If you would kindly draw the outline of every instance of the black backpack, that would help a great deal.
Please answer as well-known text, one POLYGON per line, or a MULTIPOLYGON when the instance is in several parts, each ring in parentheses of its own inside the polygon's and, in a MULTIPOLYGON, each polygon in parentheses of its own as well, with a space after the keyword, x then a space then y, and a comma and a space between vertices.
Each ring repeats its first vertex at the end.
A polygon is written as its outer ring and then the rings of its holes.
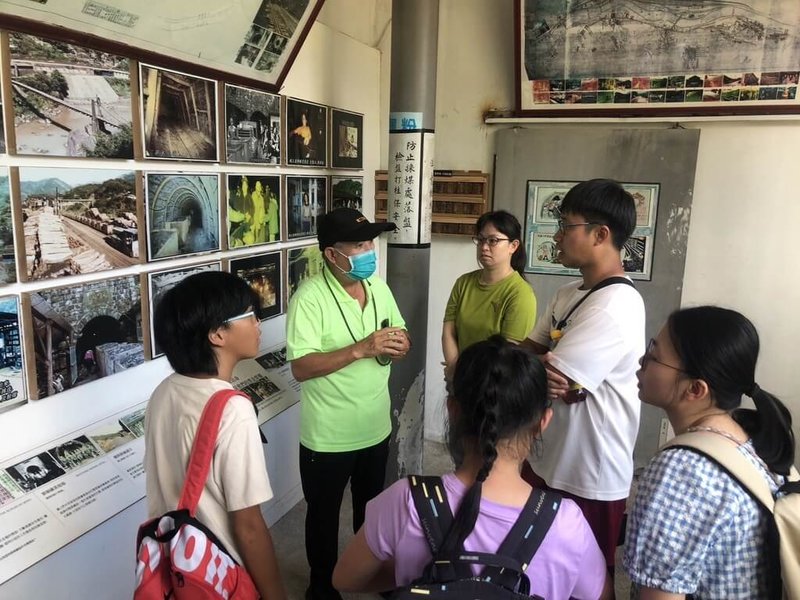
POLYGON ((561 502, 561 496, 551 491, 532 490, 527 502, 496 554, 464 551, 463 538, 467 537, 474 527, 474 522, 470 524, 469 531, 462 533, 461 540, 457 540, 458 533, 453 530, 452 525, 454 520, 441 478, 437 476, 423 476, 409 475, 408 479, 417 512, 433 558, 419 579, 394 591, 390 598, 397 600, 451 600, 467 598, 474 600, 500 600, 545 599, 530 595, 530 581, 525 571, 552 524, 561 502), (473 574, 472 565, 483 566, 480 575, 473 574))

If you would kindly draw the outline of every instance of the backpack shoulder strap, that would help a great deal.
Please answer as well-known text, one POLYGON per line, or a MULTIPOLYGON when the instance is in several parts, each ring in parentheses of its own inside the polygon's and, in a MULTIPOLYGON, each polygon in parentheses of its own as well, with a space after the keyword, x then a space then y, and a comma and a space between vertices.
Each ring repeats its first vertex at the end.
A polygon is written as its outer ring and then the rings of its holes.
POLYGON ((213 394, 204 408, 195 434, 184 483, 177 509, 181 510, 186 509, 194 516, 208 476, 215 447, 223 411, 228 402, 233 396, 240 395, 249 398, 245 393, 234 389, 224 389, 213 394))
POLYGON ((661 448, 663 450, 668 448, 681 447, 697 451, 715 461, 733 477, 759 502, 772 513, 775 501, 769 486, 758 469, 725 438, 711 432, 691 432, 676 436, 661 448))
MULTIPOLYGON (((551 527, 554 521, 562 500, 561 495, 550 490, 532 489, 527 501, 511 529, 497 550, 498 555, 510 557, 519 562, 524 573, 551 527)), ((491 573, 484 569, 483 576, 491 575, 492 580, 512 589, 516 581, 516 574, 502 570, 491 573), (509 577, 509 581, 503 581, 504 574, 509 577)))
POLYGON ((628 285, 635 288, 635 287, 631 280, 625 277, 619 276, 614 276, 604 279, 596 284, 582 297, 578 301, 556 325, 556 329, 563 329, 569 318, 581 304, 591 296, 594 292, 614 284, 621 284, 628 285))
POLYGON ((436 556, 441 548, 446 534, 451 528, 453 521, 453 516, 441 476, 408 475, 408 480, 417 513, 432 555, 436 556))

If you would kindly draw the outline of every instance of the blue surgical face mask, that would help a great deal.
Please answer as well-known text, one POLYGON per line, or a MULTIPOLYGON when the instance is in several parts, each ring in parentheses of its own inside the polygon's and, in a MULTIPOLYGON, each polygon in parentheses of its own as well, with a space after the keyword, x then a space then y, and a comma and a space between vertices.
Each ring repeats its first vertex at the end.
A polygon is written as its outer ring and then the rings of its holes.
POLYGON ((349 271, 345 271, 336 265, 341 271, 350 278, 356 281, 361 281, 366 279, 373 275, 376 269, 377 262, 375 250, 371 249, 359 254, 348 256, 334 248, 341 255, 348 259, 351 267, 349 271))

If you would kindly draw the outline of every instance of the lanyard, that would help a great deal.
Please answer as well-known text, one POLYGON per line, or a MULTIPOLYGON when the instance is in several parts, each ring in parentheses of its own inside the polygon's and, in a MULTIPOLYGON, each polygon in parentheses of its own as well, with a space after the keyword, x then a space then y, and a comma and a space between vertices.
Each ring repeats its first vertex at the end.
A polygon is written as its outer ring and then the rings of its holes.
MULTIPOLYGON (((349 333, 354 343, 359 343, 352 331, 342 308, 327 278, 326 268, 323 268, 323 277, 329 290, 331 295, 334 300, 349 333)), ((371 302, 373 308, 375 324, 375 331, 378 331, 378 325, 377 310, 374 295, 371 302)), ((366 298, 369 302, 369 297, 366 292, 366 288, 364 288, 366 298)), ((371 282, 364 280, 367 285, 371 286, 371 282)))

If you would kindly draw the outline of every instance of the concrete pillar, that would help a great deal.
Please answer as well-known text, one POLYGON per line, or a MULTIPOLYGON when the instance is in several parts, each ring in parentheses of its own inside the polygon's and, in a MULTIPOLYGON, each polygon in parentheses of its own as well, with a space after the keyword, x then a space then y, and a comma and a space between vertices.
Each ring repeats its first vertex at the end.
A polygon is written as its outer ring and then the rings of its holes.
POLYGON ((393 433, 387 470, 387 481, 393 481, 408 473, 420 473, 422 469, 425 373, 427 345, 428 293, 430 261, 431 221, 434 145, 436 80, 439 0, 393 0, 388 185, 388 220, 397 223, 398 230, 388 235, 387 278, 412 337, 412 348, 406 358, 393 364, 389 387, 392 399, 393 433))

